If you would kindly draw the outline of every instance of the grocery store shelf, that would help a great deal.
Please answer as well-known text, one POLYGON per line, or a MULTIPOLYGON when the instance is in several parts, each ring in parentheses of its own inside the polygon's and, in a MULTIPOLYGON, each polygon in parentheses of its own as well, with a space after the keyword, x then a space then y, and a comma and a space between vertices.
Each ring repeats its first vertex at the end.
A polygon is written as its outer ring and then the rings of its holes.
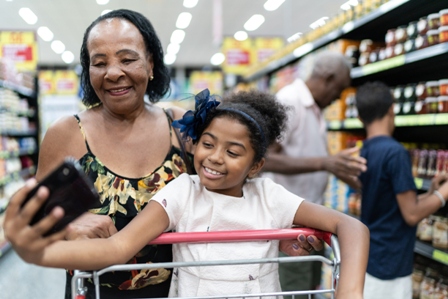
POLYGON ((425 191, 429 190, 429 189, 431 185, 431 181, 430 179, 420 178, 414 178, 414 181, 416 186, 418 190, 425 191))
POLYGON ((419 254, 423 256, 447 265, 448 265, 448 251, 436 249, 429 243, 418 240, 416 240, 414 252, 419 254))
MULTIPOLYGON (((395 127, 408 127, 425 126, 444 125, 448 125, 448 113, 441 114, 432 114, 410 115, 397 115, 395 118, 395 127)), ((340 121, 334 120, 327 123, 328 130, 358 129, 362 128, 362 124, 359 119, 347 119, 340 121)))
POLYGON ((20 177, 22 178, 26 178, 35 174, 36 169, 33 165, 32 167, 26 168, 19 171, 16 171, 8 174, 1 178, 0 179, 0 186, 6 185, 8 183, 15 180, 19 179, 20 177))
POLYGON ((6 159, 23 156, 28 155, 32 155, 36 153, 37 153, 37 149, 19 149, 21 150, 13 151, 0 151, 0 159, 6 159))
POLYGON ((28 129, 30 130, 0 130, 0 135, 4 135, 16 137, 21 137, 34 136, 37 134, 37 130, 33 129, 28 129))
POLYGON ((444 44, 439 44, 426 48, 388 59, 374 63, 369 64, 361 67, 353 68, 351 71, 351 75, 352 79, 360 78, 369 75, 382 72, 402 66, 425 60, 430 58, 434 58, 441 55, 448 53, 448 43, 442 43, 444 44))
POLYGON ((24 87, 8 81, 2 80, 0 80, 0 87, 3 87, 14 91, 17 92, 22 95, 28 97, 35 97, 36 95, 36 93, 32 89, 24 87))
POLYGON ((8 242, 4 241, 2 242, 0 242, 0 259, 10 248, 11 250, 11 246, 8 242))

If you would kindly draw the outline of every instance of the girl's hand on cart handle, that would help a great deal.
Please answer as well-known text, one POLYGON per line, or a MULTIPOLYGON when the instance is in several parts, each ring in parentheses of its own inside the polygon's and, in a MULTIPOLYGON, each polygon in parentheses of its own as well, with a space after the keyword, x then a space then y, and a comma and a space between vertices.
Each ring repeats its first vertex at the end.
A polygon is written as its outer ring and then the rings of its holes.
POLYGON ((66 240, 88 239, 97 238, 107 238, 118 232, 111 218, 107 215, 98 215, 88 212, 86 212, 68 225, 67 233, 65 237, 66 240))
POLYGON ((321 251, 324 247, 324 242, 316 237, 315 235, 309 235, 307 238, 304 234, 299 234, 296 240, 281 240, 279 246, 279 250, 286 254, 290 256, 305 256, 310 255, 313 251, 321 251))

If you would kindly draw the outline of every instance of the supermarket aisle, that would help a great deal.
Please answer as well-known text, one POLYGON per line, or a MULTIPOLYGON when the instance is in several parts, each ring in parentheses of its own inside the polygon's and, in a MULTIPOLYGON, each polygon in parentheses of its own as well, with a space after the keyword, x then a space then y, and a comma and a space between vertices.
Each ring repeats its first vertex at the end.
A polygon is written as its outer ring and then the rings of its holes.
POLYGON ((32 265, 23 262, 13 250, 9 250, 5 255, 0 258, 0 299, 24 299, 33 298, 56 299, 62 299, 64 295, 65 277, 64 270, 60 269, 45 268, 32 265))

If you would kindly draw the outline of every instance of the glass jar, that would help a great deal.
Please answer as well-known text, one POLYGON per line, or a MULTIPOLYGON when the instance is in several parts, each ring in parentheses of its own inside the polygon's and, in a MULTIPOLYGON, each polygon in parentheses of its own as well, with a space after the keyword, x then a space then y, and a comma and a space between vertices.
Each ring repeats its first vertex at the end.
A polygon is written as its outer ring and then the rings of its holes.
POLYGON ((438 99, 438 113, 448 113, 448 96, 439 96, 438 99))
POLYGON ((417 30, 419 35, 425 35, 429 28, 427 17, 424 17, 420 18, 417 24, 417 30))
POLYGON ((396 43, 404 43, 407 39, 407 26, 400 26, 396 29, 395 33, 395 37, 396 43))
POLYGON ((404 44, 404 52, 407 53, 411 52, 416 50, 415 41, 415 39, 408 39, 404 44))
POLYGON ((426 113, 432 114, 430 113, 437 113, 438 109, 438 98, 436 97, 428 97, 425 99, 425 103, 426 113))
POLYGON ((420 286, 420 299, 433 299, 433 294, 435 289, 436 281, 435 279, 429 276, 424 276, 420 286))
POLYGON ((441 79, 443 80, 439 80, 439 93, 442 97, 444 95, 448 95, 448 79, 441 79))
POLYGON ((440 94, 439 82, 437 81, 427 81, 426 84, 427 96, 430 97, 438 97, 440 94))
POLYGON ((433 234, 432 243, 433 247, 437 248, 438 249, 447 250, 448 248, 448 218, 442 217, 437 217, 433 225, 433 234))
POLYGON ((415 46, 416 50, 419 50, 428 47, 429 43, 428 42, 428 38, 426 34, 422 35, 420 35, 416 37, 415 42, 415 46))
POLYGON ((440 26, 438 32, 439 30, 439 43, 441 43, 448 42, 448 26, 440 26))
POLYGON ((395 34, 396 29, 389 29, 386 34, 385 36, 385 40, 386 46, 395 46, 396 43, 395 34))
POLYGON ((439 16, 440 26, 448 26, 448 9, 444 9, 439 11, 439 16))
POLYGON ((362 53, 367 52, 371 52, 373 49, 373 41, 369 39, 365 39, 360 41, 359 51, 362 53))
POLYGON ((437 29, 435 30, 429 30, 427 33, 428 42, 428 46, 430 46, 435 45, 439 43, 439 30, 437 29))
POLYGON ((378 53, 378 61, 381 61, 386 59, 387 57, 386 52, 386 48, 380 48, 379 52, 378 53))
POLYGON ((417 100, 423 100, 427 97, 426 88, 426 83, 424 82, 419 82, 416 87, 415 91, 416 97, 417 95, 417 100))
POLYGON ((427 18, 428 20, 428 26, 429 30, 438 29, 440 25, 440 18, 439 13, 432 13, 434 14, 429 14, 427 18))
POLYGON ((409 84, 404 88, 403 93, 404 99, 402 109, 402 113, 405 115, 414 113, 414 105, 416 100, 415 89, 416 88, 416 84, 409 84))
POLYGON ((418 33, 417 25, 418 21, 413 21, 409 23, 406 29, 408 39, 412 38, 412 39, 416 37, 418 33))

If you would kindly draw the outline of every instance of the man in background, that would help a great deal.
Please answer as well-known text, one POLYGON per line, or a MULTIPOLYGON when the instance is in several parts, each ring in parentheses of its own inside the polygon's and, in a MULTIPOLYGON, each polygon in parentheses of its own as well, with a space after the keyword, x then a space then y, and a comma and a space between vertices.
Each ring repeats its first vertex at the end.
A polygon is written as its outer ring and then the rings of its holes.
MULTIPOLYGON (((342 91, 350 85, 350 73, 351 65, 341 53, 330 51, 325 51, 316 55, 310 68, 309 76, 303 80, 297 79, 277 92, 277 97, 280 102, 292 107, 288 116, 288 126, 281 142, 269 150, 264 169, 264 176, 269 177, 295 194, 318 204, 323 204, 329 173, 333 174, 340 179, 356 189, 360 187, 358 175, 366 169, 366 160, 355 155, 359 149, 351 149, 345 150, 334 156, 329 156, 327 151, 326 124, 323 114, 323 110, 339 97, 342 91)), ((299 263, 280 264, 279 269, 280 279, 283 291, 311 290, 320 285, 321 273, 321 262, 303 262, 299 263)), ((309 237, 307 241, 311 244, 318 241, 313 237, 309 237)))

